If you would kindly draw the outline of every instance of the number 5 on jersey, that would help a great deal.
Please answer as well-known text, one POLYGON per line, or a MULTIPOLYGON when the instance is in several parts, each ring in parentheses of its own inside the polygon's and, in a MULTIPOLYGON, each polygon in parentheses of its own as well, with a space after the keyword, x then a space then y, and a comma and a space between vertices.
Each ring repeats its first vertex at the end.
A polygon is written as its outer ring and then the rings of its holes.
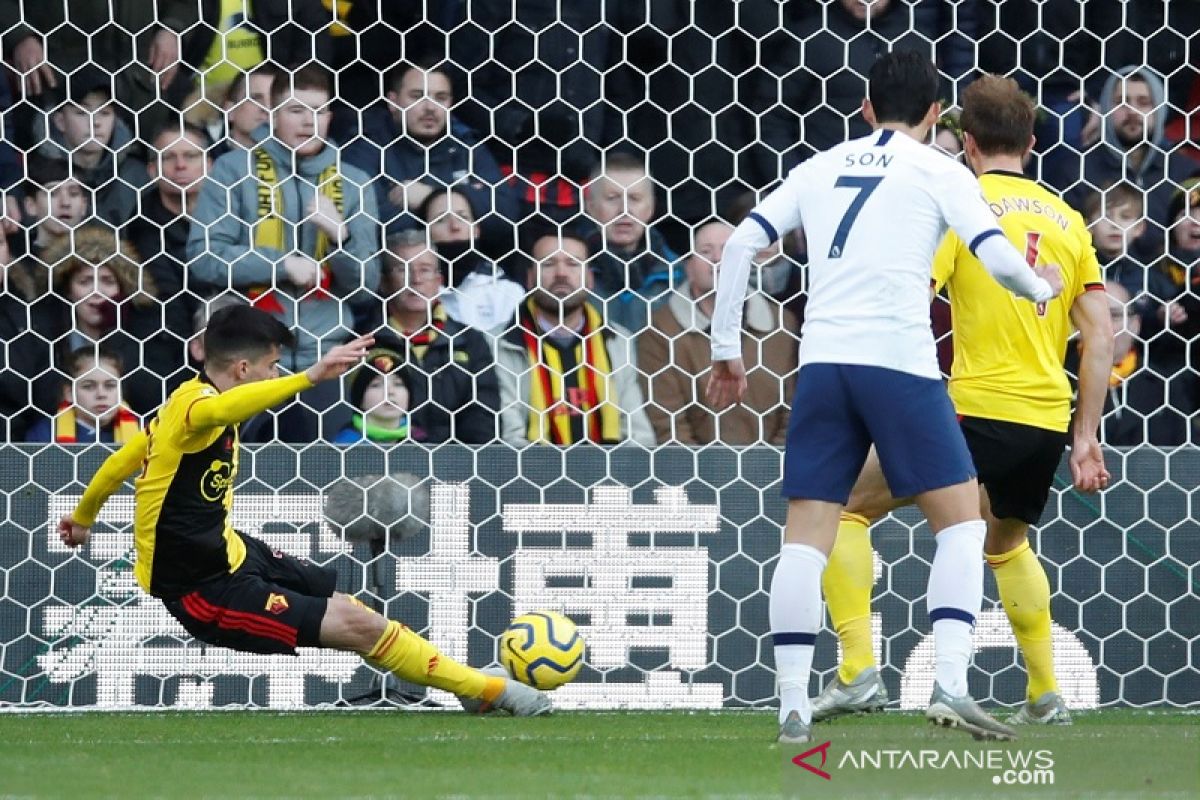
POLYGON ((871 193, 875 190, 883 179, 882 176, 869 177, 861 176, 839 176, 835 183, 835 188, 849 188, 856 189, 857 193, 844 214, 837 228, 828 253, 828 258, 837 259, 842 257, 846 241, 849 235, 851 228, 871 193))

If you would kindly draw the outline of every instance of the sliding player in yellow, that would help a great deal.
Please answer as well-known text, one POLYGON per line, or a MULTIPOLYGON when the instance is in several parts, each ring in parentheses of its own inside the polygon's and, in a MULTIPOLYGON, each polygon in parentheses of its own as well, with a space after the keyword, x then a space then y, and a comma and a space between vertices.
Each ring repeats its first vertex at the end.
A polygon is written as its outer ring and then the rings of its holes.
MULTIPOLYGON (((1009 722, 1069 724, 1070 718, 1055 681, 1051 643, 1050 591, 1047 577, 1027 538, 1029 525, 1040 520, 1065 445, 1071 444, 1070 466, 1076 489, 1090 493, 1105 488, 1109 479, 1096 435, 1111 370, 1113 335, 1100 271, 1084 219, 1061 200, 1022 175, 1023 161, 1033 144, 1034 104, 1011 79, 984 75, 965 90, 961 117, 966 155, 1008 240, 1025 254, 1031 266, 1045 262, 1061 264, 1064 289, 1060 297, 1041 305, 1017 298, 994 282, 963 241, 950 232, 936 255, 932 273, 937 286, 948 285, 952 309, 955 359, 948 389, 979 476, 981 508, 987 527, 984 552, 1028 669, 1027 703, 1009 722), (1071 389, 1062 364, 1074 326, 1083 340, 1077 408, 1071 418, 1071 389)), ((843 659, 837 674, 813 704, 813 720, 882 709, 889 701, 872 652, 870 604, 873 577, 868 525, 910 500, 892 497, 874 453, 862 471, 844 513, 822 582, 830 617, 842 645, 843 659)))
POLYGON ((350 596, 335 591, 336 571, 272 550, 261 541, 232 529, 229 518, 239 453, 237 424, 325 380, 336 379, 362 360, 373 339, 365 336, 334 348, 306 372, 278 378, 280 348, 293 346, 293 334, 273 316, 244 304, 222 308, 211 317, 204 335, 205 362, 202 374, 178 387, 144 429, 106 460, 89 485, 75 510, 59 522, 59 536, 71 548, 87 543, 91 528, 107 498, 135 473, 136 578, 143 590, 159 599, 188 632, 201 641, 246 652, 269 654, 295 654, 296 647, 324 647, 358 653, 372 665, 390 671, 403 680, 453 692, 470 712, 501 709, 522 717, 550 712, 547 696, 514 680, 488 675, 453 661, 401 623, 384 618, 350 596))

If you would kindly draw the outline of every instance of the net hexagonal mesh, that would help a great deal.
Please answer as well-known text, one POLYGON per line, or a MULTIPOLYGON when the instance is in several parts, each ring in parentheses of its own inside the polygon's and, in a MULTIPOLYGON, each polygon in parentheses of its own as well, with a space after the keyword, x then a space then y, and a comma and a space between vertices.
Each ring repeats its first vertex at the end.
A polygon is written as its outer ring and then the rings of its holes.
MULTIPOLYGON (((775 694, 766 600, 785 510, 778 483, 805 299, 805 239, 793 235, 758 257, 743 321, 751 390, 742 407, 716 414, 704 403, 713 268, 734 225, 803 157, 869 130, 859 111, 871 62, 889 48, 919 48, 937 60, 946 112, 933 144, 961 158, 955 100, 979 72, 1011 74, 1038 104, 1030 173, 1082 212, 1093 230, 1117 327, 1117 350, 1101 432, 1114 485, 1099 498, 1074 493, 1064 466, 1032 542, 1050 576, 1058 682, 1072 708, 1200 704, 1196 421, 1200 380, 1195 364, 1200 218, 1195 110, 1200 99, 1196 4, 967 0, 686 3, 480 1, 410 4, 336 0, 39 4, 6 0, 0 4, 5 80, 0 82, 0 188, 4 192, 0 481, 0 708, 447 706, 450 696, 398 683, 348 653, 302 648, 299 657, 249 655, 198 642, 134 580, 133 497, 128 486, 110 499, 87 548, 69 552, 54 530, 103 460, 203 364, 203 327, 221 307, 249 303, 279 320, 296 339, 280 350, 282 371, 299 372, 357 332, 378 334, 366 366, 243 423, 231 523, 273 547, 337 568, 340 589, 426 635, 447 654, 482 667, 496 662, 495 640, 515 615, 545 607, 571 616, 589 645, 583 674, 554 695, 561 708, 709 708, 771 705, 775 694)), ((921 706, 933 680, 933 654, 923 596, 934 542, 918 513, 903 509, 877 525, 873 635, 887 685, 903 709, 921 706)), ((970 681, 974 696, 1001 705, 1022 701, 1023 666, 990 577, 970 681)), ((944 371, 951 365, 949 305, 938 297, 931 313, 944 371)), ((832 677, 837 645, 827 629, 818 640, 819 679, 832 677)))

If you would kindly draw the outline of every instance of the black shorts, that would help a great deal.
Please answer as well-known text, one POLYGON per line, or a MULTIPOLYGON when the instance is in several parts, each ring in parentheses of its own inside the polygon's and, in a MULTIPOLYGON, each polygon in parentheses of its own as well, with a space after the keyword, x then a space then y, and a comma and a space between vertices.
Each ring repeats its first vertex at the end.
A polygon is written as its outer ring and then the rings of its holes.
POLYGON ((206 582, 182 597, 163 601, 165 606, 190 634, 200 641, 241 651, 265 654, 294 654, 297 646, 318 646, 320 627, 328 602, 335 590, 337 575, 335 571, 272 549, 258 539, 238 533, 246 544, 246 557, 240 568, 234 572, 206 582))
POLYGON ((1016 423, 971 417, 961 417, 960 424, 978 474, 979 483, 987 490, 993 516, 999 519, 1019 519, 1029 524, 1037 524, 1049 498, 1049 492, 1064 450, 1069 440, 1069 434, 1016 423))

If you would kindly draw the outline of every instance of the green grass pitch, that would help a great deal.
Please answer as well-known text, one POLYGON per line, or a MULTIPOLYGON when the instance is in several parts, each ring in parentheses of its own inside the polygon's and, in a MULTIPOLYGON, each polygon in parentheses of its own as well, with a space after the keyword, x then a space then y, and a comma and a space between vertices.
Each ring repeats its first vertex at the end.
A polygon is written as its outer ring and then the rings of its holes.
MULTIPOLYGON (((774 716, 765 712, 673 713, 566 713, 541 719, 476 718, 450 713, 361 712, 353 713, 177 712, 133 714, 0 714, 0 797, 416 797, 775 797, 836 798, 965 797, 1200 798, 1200 716, 1184 713, 1111 710, 1078 715, 1074 727, 1028 730, 1016 744, 979 744, 962 734, 930 728, 915 714, 874 715, 817 726, 815 744, 828 741, 827 780, 791 763, 792 756, 773 744, 774 716), (849 752, 893 751, 959 753, 992 750, 1048 750, 1054 758, 1054 785, 998 786, 988 768, 857 769, 842 762, 849 752)), ((819 767, 819 755, 806 760, 819 767)))

